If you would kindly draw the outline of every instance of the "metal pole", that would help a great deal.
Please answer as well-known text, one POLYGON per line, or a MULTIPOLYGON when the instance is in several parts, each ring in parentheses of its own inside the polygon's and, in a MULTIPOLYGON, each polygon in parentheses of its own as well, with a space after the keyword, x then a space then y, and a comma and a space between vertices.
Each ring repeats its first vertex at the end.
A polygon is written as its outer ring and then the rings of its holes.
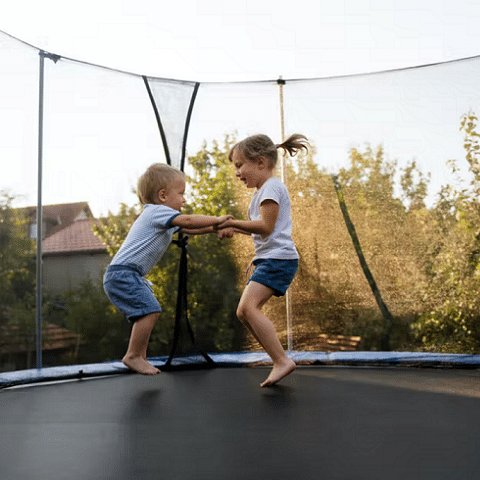
MULTIPOLYGON (((285 80, 280 76, 277 82, 279 89, 280 113, 281 138, 282 142, 285 140, 284 115, 283 89, 284 83, 285 85, 285 80)), ((281 177, 282 181, 286 186, 286 174, 285 155, 285 151, 283 151, 281 165, 281 177)))
POLYGON ((38 177, 37 188, 38 192, 37 203, 37 213, 36 217, 37 225, 37 247, 36 270, 36 363, 37 369, 42 369, 42 349, 43 345, 42 338, 42 281, 43 276, 42 267, 42 248, 43 230, 42 226, 43 220, 42 191, 42 187, 43 167, 42 163, 43 149, 43 108, 44 86, 44 64, 45 52, 39 51, 40 61, 39 88, 39 118, 38 141, 38 177))
MULTIPOLYGON (((292 310, 291 301, 290 290, 288 289, 285 296, 286 304, 287 333, 287 347, 288 351, 293 351, 292 326, 292 310)), ((283 89, 283 85, 285 84, 285 80, 280 76, 277 82, 279 88, 280 110, 281 131, 281 135, 282 143, 285 139, 284 114, 283 89)), ((281 163, 281 180, 287 187, 286 155, 285 150, 283 151, 281 163)))

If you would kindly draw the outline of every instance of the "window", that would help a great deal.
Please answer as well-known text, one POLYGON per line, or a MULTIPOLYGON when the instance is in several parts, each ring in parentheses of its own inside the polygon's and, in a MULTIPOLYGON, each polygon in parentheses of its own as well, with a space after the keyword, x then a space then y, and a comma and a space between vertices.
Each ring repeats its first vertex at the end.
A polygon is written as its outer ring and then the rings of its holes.
POLYGON ((36 222, 29 224, 29 237, 32 239, 36 240, 37 236, 37 222, 36 222))

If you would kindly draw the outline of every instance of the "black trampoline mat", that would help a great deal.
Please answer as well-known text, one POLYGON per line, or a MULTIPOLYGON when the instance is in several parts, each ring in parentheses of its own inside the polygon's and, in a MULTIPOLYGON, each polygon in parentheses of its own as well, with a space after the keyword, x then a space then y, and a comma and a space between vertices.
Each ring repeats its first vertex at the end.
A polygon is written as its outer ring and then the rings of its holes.
POLYGON ((2 477, 7 480, 108 479, 116 480, 159 479, 413 479, 480 479, 480 370, 397 368, 302 367, 275 388, 259 388, 268 373, 268 367, 257 367, 167 372, 153 377, 129 374, 0 390, 1 402, 0 438, 2 477))

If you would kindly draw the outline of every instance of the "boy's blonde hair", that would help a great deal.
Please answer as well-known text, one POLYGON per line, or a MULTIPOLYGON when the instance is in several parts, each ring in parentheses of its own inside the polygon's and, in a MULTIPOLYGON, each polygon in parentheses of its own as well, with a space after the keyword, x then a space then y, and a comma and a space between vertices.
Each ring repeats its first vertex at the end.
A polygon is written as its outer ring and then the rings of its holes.
POLYGON ((281 148, 292 156, 296 155, 299 150, 303 149, 308 152, 309 145, 306 136, 299 134, 292 134, 283 142, 279 144, 275 144, 267 135, 257 134, 246 138, 234 145, 229 154, 229 160, 232 161, 233 153, 236 150, 240 151, 243 156, 249 161, 257 163, 260 157, 266 158, 272 168, 275 167, 277 160, 277 149, 281 148))
POLYGON ((137 186, 137 196, 142 204, 153 204, 157 203, 157 196, 159 191, 163 189, 167 189, 171 184, 177 180, 185 178, 185 174, 179 170, 165 164, 155 163, 148 167, 144 174, 138 179, 137 186))

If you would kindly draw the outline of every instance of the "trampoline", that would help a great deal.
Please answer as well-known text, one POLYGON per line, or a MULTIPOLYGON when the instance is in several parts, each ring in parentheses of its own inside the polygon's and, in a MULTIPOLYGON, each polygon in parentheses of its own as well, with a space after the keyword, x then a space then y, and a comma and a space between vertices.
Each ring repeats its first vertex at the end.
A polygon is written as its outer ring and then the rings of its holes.
MULTIPOLYGON (((259 384, 266 376, 268 367, 260 364, 267 358, 262 354, 236 354, 237 364, 221 355, 213 356, 218 368, 206 368, 193 360, 154 377, 131 374, 119 363, 43 369, 40 377, 36 370, 1 374, 1 458, 3 478, 10 479, 174 479, 316 479, 320 478, 363 479, 428 479, 477 478, 480 474, 480 369, 476 356, 450 355, 377 354, 360 352, 355 354, 298 354, 296 359, 300 364, 296 371, 274 388, 260 388, 259 384)), ((154 358, 151 362, 160 367, 166 359, 154 358)))

